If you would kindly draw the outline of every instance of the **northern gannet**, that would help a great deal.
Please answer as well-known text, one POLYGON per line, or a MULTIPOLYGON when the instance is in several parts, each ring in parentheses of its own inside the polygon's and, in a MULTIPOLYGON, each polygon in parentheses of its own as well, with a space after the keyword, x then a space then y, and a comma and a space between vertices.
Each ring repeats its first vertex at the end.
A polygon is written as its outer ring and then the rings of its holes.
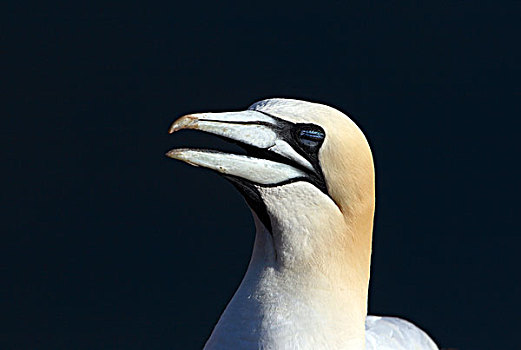
POLYGON ((277 98, 256 102, 245 111, 189 114, 176 120, 171 126, 170 133, 183 129, 194 129, 217 135, 242 146, 247 155, 230 154, 212 150, 190 149, 174 149, 166 153, 169 157, 217 171, 233 183, 243 195, 252 211, 256 228, 255 242, 248 269, 238 289, 220 318, 205 346, 206 350, 274 349, 390 350, 409 349, 439 349, 426 333, 405 320, 389 317, 367 316, 367 304, 373 222, 375 202, 374 167, 370 148, 361 130, 346 115, 331 107, 311 102, 277 98))

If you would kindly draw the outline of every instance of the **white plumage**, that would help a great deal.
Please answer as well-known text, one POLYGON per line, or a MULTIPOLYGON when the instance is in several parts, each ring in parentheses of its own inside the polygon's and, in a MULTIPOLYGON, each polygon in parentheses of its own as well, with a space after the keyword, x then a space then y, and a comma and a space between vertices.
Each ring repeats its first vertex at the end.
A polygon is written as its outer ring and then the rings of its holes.
POLYGON ((296 100, 270 99, 253 104, 247 111, 222 113, 202 113, 185 116, 173 123, 171 132, 183 129, 195 129, 218 135, 240 144, 246 149, 247 155, 228 154, 212 150, 174 149, 168 153, 170 157, 217 171, 234 183, 244 196, 252 210, 256 227, 256 237, 251 260, 244 279, 221 317, 204 349, 268 349, 397 350, 401 349, 430 350, 438 348, 421 329, 399 318, 367 316, 367 299, 375 197, 374 188, 374 168, 370 148, 360 129, 344 114, 328 106, 296 100))
POLYGON ((435 350, 439 349, 426 333, 411 323, 400 318, 392 317, 366 316, 366 350, 395 350, 399 349, 408 350, 435 350))

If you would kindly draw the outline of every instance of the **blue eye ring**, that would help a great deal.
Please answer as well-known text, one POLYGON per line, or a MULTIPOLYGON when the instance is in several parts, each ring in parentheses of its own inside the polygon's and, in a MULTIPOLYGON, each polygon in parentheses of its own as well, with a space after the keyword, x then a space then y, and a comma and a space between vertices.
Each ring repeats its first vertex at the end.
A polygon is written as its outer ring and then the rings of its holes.
POLYGON ((314 126, 307 125, 300 128, 297 133, 298 141, 303 145, 309 147, 316 147, 321 145, 325 137, 325 133, 321 128, 314 126))

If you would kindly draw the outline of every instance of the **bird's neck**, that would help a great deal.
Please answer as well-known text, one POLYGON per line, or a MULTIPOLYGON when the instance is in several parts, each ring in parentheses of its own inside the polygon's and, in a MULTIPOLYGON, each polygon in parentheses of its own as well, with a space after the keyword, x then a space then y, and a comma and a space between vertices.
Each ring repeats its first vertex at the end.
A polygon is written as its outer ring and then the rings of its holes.
POLYGON ((247 272, 239 288, 221 317, 205 347, 206 350, 223 349, 248 349, 252 348, 275 349, 337 349, 356 350, 365 349, 365 325, 368 281, 360 280, 359 269, 339 269, 333 266, 322 266, 315 269, 308 266, 307 270, 292 269, 282 265, 276 249, 276 238, 255 218, 257 231, 253 253, 247 272))

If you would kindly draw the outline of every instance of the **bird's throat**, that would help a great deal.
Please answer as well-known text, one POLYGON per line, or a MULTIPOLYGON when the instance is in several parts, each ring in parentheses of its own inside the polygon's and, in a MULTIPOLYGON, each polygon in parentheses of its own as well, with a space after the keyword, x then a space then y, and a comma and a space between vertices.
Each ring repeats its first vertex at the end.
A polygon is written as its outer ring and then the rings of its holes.
POLYGON ((329 276, 323 271, 315 271, 295 270, 281 265, 277 258, 274 237, 254 214, 257 230, 253 254, 246 274, 240 286, 219 321, 206 345, 205 349, 232 349, 255 348, 278 349, 363 349, 365 342, 364 326, 366 314, 367 292, 367 284, 360 289, 360 281, 354 280, 350 281, 347 274, 343 280, 338 280, 338 276, 329 276))

